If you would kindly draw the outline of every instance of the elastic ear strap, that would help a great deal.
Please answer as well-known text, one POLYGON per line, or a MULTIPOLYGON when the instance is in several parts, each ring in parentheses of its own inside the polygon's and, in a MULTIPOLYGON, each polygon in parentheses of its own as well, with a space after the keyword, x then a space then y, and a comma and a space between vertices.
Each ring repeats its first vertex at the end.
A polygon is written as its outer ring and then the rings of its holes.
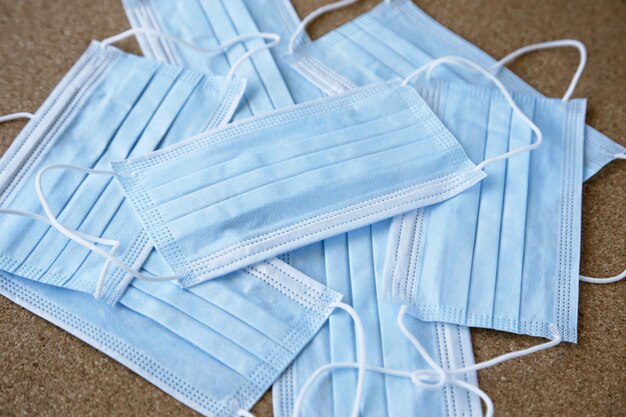
MULTIPOLYGON (((117 176, 114 172, 110 171, 91 169, 65 164, 47 166, 39 171, 36 177, 35 183, 37 195, 52 227, 71 240, 84 247, 101 256, 114 265, 123 270, 128 274, 139 279, 149 281, 171 281, 180 278, 176 276, 170 276, 156 277, 143 274, 127 265, 116 257, 91 243, 89 240, 84 238, 78 231, 71 229, 60 223, 52 211, 42 188, 42 179, 44 174, 52 170, 63 169, 69 169, 89 174, 117 176)), ((102 279, 98 283, 98 288, 102 289, 103 285, 102 279)), ((97 291, 96 295, 98 299, 101 294, 97 291)))
POLYGON ((29 119, 29 120, 34 118, 34 115, 30 113, 26 112, 16 112, 18 113, 9 114, 0 116, 0 123, 3 123, 16 120, 25 119, 29 119))
POLYGON ((317 9, 304 18, 300 23, 292 35, 289 41, 288 48, 289 53, 293 53, 295 48, 295 42, 298 37, 306 28, 311 22, 320 16, 328 12, 343 8, 353 4, 360 0, 342 0, 321 7, 317 9))
MULTIPOLYGON (((350 306, 344 303, 338 302, 333 302, 328 306, 341 309, 348 313, 354 322, 357 348, 357 367, 358 371, 357 382, 357 387, 352 410, 351 417, 359 417, 360 413, 360 406, 363 395, 365 371, 366 371, 366 349, 364 328, 361 320, 357 312, 350 306)), ((307 392, 318 377, 327 370, 333 368, 335 364, 329 364, 319 368, 310 376, 301 389, 294 403, 293 417, 299 417, 301 410, 303 401, 307 392)))
POLYGON ((562 99, 563 103, 570 100, 573 93, 577 86, 586 66, 587 60, 587 51, 585 45, 580 41, 572 39, 564 39, 562 40, 551 41, 528 45, 517 50, 509 54, 488 69, 496 73, 505 65, 523 55, 535 51, 557 48, 572 47, 577 49, 580 54, 580 63, 565 94, 562 99))
POLYGON ((105 39, 100 43, 105 46, 113 44, 130 37, 140 34, 154 36, 166 40, 172 41, 192 50, 203 53, 215 53, 220 52, 230 47, 235 44, 251 39, 263 39, 271 42, 247 52, 234 63, 226 77, 231 80, 236 70, 240 65, 250 57, 258 52, 272 47, 279 43, 281 39, 279 35, 274 33, 255 32, 243 34, 230 39, 224 43, 212 48, 201 47, 178 38, 161 32, 156 30, 145 28, 133 28, 105 39))
POLYGON ((608 284, 617 282, 622 280, 622 279, 626 278, 626 270, 625 270, 620 274, 616 275, 612 277, 604 278, 600 278, 590 277, 582 275, 580 275, 580 281, 595 284, 608 284))
POLYGON ((530 118, 527 117, 516 104, 508 90, 497 77, 489 72, 484 68, 474 62, 461 57, 453 56, 444 56, 422 66, 405 78, 403 85, 407 85, 414 79, 426 71, 427 79, 430 80, 431 75, 436 67, 443 64, 448 65, 453 65, 478 72, 490 80, 500 90, 507 102, 522 121, 529 126, 531 130, 535 133, 537 139, 534 143, 508 152, 496 157, 486 159, 481 163, 477 165, 476 170, 481 170, 486 166, 492 163, 510 158, 515 155, 533 150, 539 147, 544 139, 541 131, 530 118))

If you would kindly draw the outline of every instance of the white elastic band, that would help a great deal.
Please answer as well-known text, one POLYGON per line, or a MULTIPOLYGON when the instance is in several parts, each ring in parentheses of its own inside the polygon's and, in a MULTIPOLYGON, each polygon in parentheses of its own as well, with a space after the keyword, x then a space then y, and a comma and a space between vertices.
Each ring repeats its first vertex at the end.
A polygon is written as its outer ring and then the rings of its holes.
POLYGON ((16 112, 18 113, 9 114, 0 116, 0 123, 3 123, 16 120, 23 119, 33 119, 34 115, 30 113, 26 112, 16 112))
MULTIPOLYGON (((109 252, 111 256, 114 256, 120 245, 120 241, 102 238, 76 231, 76 234, 82 238, 90 242, 106 245, 112 247, 111 251, 109 252)), ((0 209, 0 214, 11 215, 28 218, 51 225, 52 225, 51 221, 46 217, 36 214, 18 210, 6 209, 0 209)), ((104 281, 108 272, 111 263, 107 259, 99 276, 94 296, 99 299, 101 295, 104 281)))
POLYGON ((252 413, 248 411, 243 409, 239 409, 237 412, 237 417, 255 417, 252 413))
POLYGON ((104 46, 110 45, 138 34, 150 35, 181 44, 182 45, 193 50, 204 53, 215 53, 223 51, 233 45, 249 39, 263 39, 270 42, 249 51, 244 54, 234 63, 226 76, 229 80, 233 78, 238 67, 249 58, 256 53, 274 46, 280 42, 281 38, 278 34, 272 33, 256 32, 243 34, 230 39, 216 47, 207 48, 198 46, 183 40, 152 29, 142 28, 135 28, 123 32, 105 39, 100 43, 104 46))
MULTIPOLYGON (((619 274, 612 277, 602 278, 590 277, 582 275, 579 276, 580 281, 593 284, 608 284, 617 282, 623 280, 626 276, 626 270, 619 274)), ((620 153, 622 154, 615 154, 614 159, 626 160, 626 154, 620 153)))
MULTIPOLYGON (((106 259, 109 263, 114 265, 123 270, 128 274, 138 279, 155 282, 178 280, 179 276, 165 276, 157 277, 144 274, 130 267, 116 257, 96 246, 82 236, 80 232, 71 229, 60 223, 52 211, 42 188, 42 178, 45 173, 52 170, 63 169, 69 169, 89 174, 117 176, 114 172, 110 171, 90 169, 67 164, 59 164, 45 167, 38 172, 35 181, 37 195, 52 227, 71 240, 99 255, 106 259)), ((97 287, 100 291, 96 290, 95 298, 100 298, 105 276, 101 275, 97 287)))
POLYGON ((430 80, 431 75, 436 67, 443 64, 454 65, 479 72, 492 81, 501 92, 509 105, 512 107, 514 113, 518 115, 526 125, 527 124, 534 133, 536 137, 536 141, 529 145, 513 150, 493 158, 489 158, 477 165, 476 170, 481 170, 486 166, 492 163, 510 158, 518 154, 528 152, 538 148, 541 144, 543 140, 543 136, 541 130, 536 126, 534 122, 527 117, 516 104, 508 90, 497 77, 486 70, 486 69, 472 61, 461 57, 453 56, 445 56, 433 60, 419 68, 404 79, 403 85, 407 85, 415 78, 425 72, 427 73, 427 80, 430 80))
MULTIPOLYGON (((359 316, 353 308, 345 303, 337 302, 333 302, 328 306, 341 309, 348 313, 354 322, 357 348, 357 363, 356 367, 358 370, 357 383, 357 387, 352 410, 351 417, 359 417, 360 413, 360 406, 362 399, 365 379, 366 361, 366 355, 365 334, 363 325, 359 316)), ((306 394, 310 387, 323 371, 324 366, 320 368, 309 377, 301 389, 294 403, 293 417, 298 417, 301 411, 303 401, 306 394)))
POLYGON ((293 53, 295 48, 296 39, 306 28, 310 23, 312 21, 319 17, 319 16, 331 11, 343 8, 358 2, 360 0, 342 0, 321 7, 317 9, 304 18, 301 22, 297 27, 291 37, 289 41, 288 48, 289 53, 293 53))
POLYGON ((597 284, 607 284, 614 283, 620 281, 625 278, 626 278, 626 271, 625 269, 622 273, 612 277, 604 278, 597 278, 580 275, 580 281, 588 283, 597 284))
POLYGON ((572 39, 565 39, 561 40, 557 40, 533 44, 521 48, 509 54, 488 69, 497 73, 503 66, 516 59, 520 56, 535 51, 557 48, 570 47, 576 48, 580 54, 580 63, 565 94, 562 99, 563 103, 569 101, 574 92, 585 69, 587 61, 587 51, 585 45, 580 41, 572 39))

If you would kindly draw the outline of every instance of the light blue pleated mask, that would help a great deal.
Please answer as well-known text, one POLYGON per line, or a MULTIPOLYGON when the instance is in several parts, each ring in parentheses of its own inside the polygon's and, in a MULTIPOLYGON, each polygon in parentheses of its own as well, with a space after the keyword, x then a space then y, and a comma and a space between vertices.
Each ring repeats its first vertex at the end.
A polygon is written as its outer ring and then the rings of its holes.
MULTIPOLYGON (((417 370, 429 369, 429 365, 399 329, 397 324, 398 306, 380 301, 383 288, 382 276, 386 252, 389 220, 326 240, 317 258, 326 269, 315 273, 328 286, 346 295, 344 301, 353 306, 363 322, 367 343, 367 365, 381 369, 392 369, 410 373, 417 370)), ((361 415, 383 417, 424 415, 468 417, 483 416, 479 397, 456 385, 448 384, 438 390, 427 390, 413 384, 410 378, 368 373, 365 379, 361 415)), ((274 386, 273 396, 275 417, 293 417, 296 399, 307 382, 317 369, 327 364, 356 363, 355 333, 348 317, 343 315, 334 315, 274 386)), ((474 364, 469 329, 460 326, 420 321, 409 316, 404 320, 411 333, 421 341, 429 354, 443 369, 462 368, 474 364)), ((298 417, 331 416, 349 416, 358 384, 357 369, 339 367, 321 377, 304 396, 298 417)), ((476 375, 472 372, 458 376, 464 382, 476 385, 476 375)), ((298 257, 298 250, 292 256, 298 257)))
MULTIPOLYGON (((489 175, 483 183, 444 204, 396 217, 392 223, 385 274, 386 298, 412 306, 409 312, 424 320, 442 321, 551 338, 550 324, 555 322, 564 340, 575 341, 577 332, 578 290, 581 232, 583 141, 586 104, 584 100, 562 101, 515 94, 514 99, 545 135, 542 146, 530 153, 484 168, 489 175)), ((419 87, 444 123, 455 133, 472 159, 478 160, 530 141, 530 132, 511 115, 496 91, 464 84, 433 83, 419 87)))
MULTIPOLYGON (((422 11, 410 0, 386 0, 377 7, 313 42, 302 44, 293 41, 293 53, 285 57, 299 72, 329 94, 397 77, 405 77, 415 68, 426 64, 433 59, 444 56, 460 56, 475 62, 486 68, 492 68, 497 61, 473 44, 452 32, 422 11)), ((585 131, 584 153, 585 157, 584 180, 588 179, 613 160, 624 156, 626 149, 588 125, 585 131)), ((504 68, 498 74, 508 90, 539 96, 540 93, 508 69, 504 68)), ((439 71, 436 78, 449 81, 468 81, 472 83, 484 83, 484 79, 474 77, 451 67, 449 71, 439 71)))
POLYGON ((397 80, 365 87, 337 96, 326 98, 240 121, 149 155, 113 164, 117 178, 160 254, 172 267, 184 286, 190 286, 340 233, 387 218, 410 209, 440 202, 466 189, 485 177, 481 170, 469 160, 456 140, 434 115, 414 88, 397 80))
MULTIPOLYGON (((245 80, 203 75, 197 72, 125 53, 118 49, 93 42, 16 139, 0 163, 0 208, 43 214, 35 190, 36 174, 45 167, 57 164, 70 164, 99 169, 108 168, 111 161, 152 151, 184 138, 227 123, 238 105, 245 87, 245 80)), ((135 265, 149 249, 148 237, 123 195, 121 188, 108 176, 87 176, 64 170, 57 170, 44 180, 44 188, 54 189, 49 202, 59 221, 86 234, 98 236, 102 248, 108 250, 117 245, 115 254, 127 264, 135 265)), ((95 294, 99 275, 104 271, 102 258, 77 245, 45 223, 0 213, 3 234, 0 240, 0 270, 40 282, 95 294)), ((101 294, 111 302, 119 296, 118 284, 124 280, 125 272, 112 267, 106 275, 107 286, 101 294)))

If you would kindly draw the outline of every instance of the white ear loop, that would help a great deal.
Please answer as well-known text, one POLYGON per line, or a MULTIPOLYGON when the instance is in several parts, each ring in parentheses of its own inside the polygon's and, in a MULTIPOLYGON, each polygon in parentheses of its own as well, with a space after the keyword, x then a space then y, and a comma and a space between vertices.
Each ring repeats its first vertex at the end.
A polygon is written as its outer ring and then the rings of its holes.
MULTIPOLYGON (((71 240, 101 256, 107 260, 106 269, 109 263, 114 265, 123 270, 128 274, 138 279, 155 282, 179 280, 179 276, 165 276, 157 277, 144 274, 130 267, 111 254, 94 245, 79 232, 71 229, 60 223, 52 211, 42 188, 42 178, 45 173, 52 170, 63 169, 69 169, 89 174, 117 176, 113 171, 89 169, 67 164, 49 165, 40 170, 35 178, 36 193, 52 227, 71 240)), ((106 274, 101 274, 97 284, 95 297, 100 299, 106 274)))
POLYGON ((430 80, 431 75, 436 67, 443 64, 450 65, 454 65, 468 69, 473 70, 482 74, 496 85, 503 95, 507 102, 512 108, 514 113, 520 117, 524 123, 528 125, 535 135, 536 139, 534 143, 486 160, 476 166, 476 170, 481 170, 486 166, 492 163, 510 158, 518 154, 528 152, 538 148, 541 144, 543 140, 543 136, 541 130, 520 110, 507 89, 494 75, 490 73, 484 68, 474 62, 461 57, 451 56, 445 56, 433 60, 429 63, 422 66, 405 78, 402 85, 406 86, 414 79, 426 71, 426 79, 430 80))
MULTIPOLYGON (((583 282, 594 284, 608 284, 617 282, 623 280, 626 276, 626 270, 619 274, 612 277, 602 278, 588 277, 581 274, 579 278, 582 283, 583 282)), ((626 160, 626 154, 618 154, 614 155, 614 159, 626 160)))
POLYGON ((497 74, 503 66, 516 59, 520 56, 535 51, 557 48, 570 47, 576 48, 580 54, 580 63, 571 82, 562 99, 562 102, 566 102, 570 100, 577 86, 586 66, 587 60, 587 51, 585 45, 580 41, 572 39, 565 39, 561 40, 557 40, 533 44, 521 48, 509 54, 488 69, 497 74))
POLYGON ((16 112, 18 113, 9 114, 0 116, 0 123, 3 123, 16 120, 25 119, 29 119, 29 120, 34 118, 34 115, 30 113, 26 112, 16 112))
POLYGON ((289 41, 288 48, 288 53, 293 53, 295 49, 295 45, 297 37, 301 34, 312 21, 316 19, 320 16, 331 11, 343 8, 358 2, 360 0, 342 0, 321 7, 317 9, 304 18, 301 22, 297 27, 291 37, 289 41))
POLYGON ((281 38, 278 34, 272 33, 256 32, 243 34, 228 40, 224 43, 216 47, 210 48, 200 47, 176 37, 171 36, 155 30, 144 28, 135 28, 123 32, 105 39, 100 43, 104 46, 110 45, 127 38, 141 34, 153 36, 163 39, 178 43, 192 50, 204 53, 215 53, 223 51, 233 45, 249 39, 263 39, 270 42, 262 46, 252 49, 244 54, 234 63, 226 76, 227 79, 233 79, 237 69, 249 58, 256 53, 270 48, 276 45, 280 42, 281 38))

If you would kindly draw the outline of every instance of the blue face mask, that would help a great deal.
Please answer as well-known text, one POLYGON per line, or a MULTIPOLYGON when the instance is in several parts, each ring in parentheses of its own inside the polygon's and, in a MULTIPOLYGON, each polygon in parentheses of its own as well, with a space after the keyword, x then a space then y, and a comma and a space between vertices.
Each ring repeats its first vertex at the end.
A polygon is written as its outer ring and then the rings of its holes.
POLYGON ((181 278, 183 286, 190 286, 354 228, 386 218, 411 208, 436 203, 457 194, 482 179, 484 175, 466 156, 456 141, 442 125, 412 87, 394 81, 366 87, 344 94, 241 121, 156 153, 135 159, 113 164, 117 178, 159 252, 181 278))
MULTIPOLYGON (((379 302, 389 226, 389 220, 371 226, 328 239, 324 243, 324 250, 321 256, 326 268, 320 275, 327 285, 346 295, 345 301, 352 304, 362 321, 367 341, 367 364, 371 367, 412 372, 418 369, 428 369, 429 365, 409 341, 403 336, 396 322, 399 306, 379 302)), ((439 390, 426 390, 411 383, 410 379, 368 373, 365 381, 361 411, 362 416, 408 416, 421 414, 431 416, 482 416, 482 411, 479 397, 456 385, 450 384, 439 390)), ((333 315, 327 324, 275 384, 273 394, 274 408, 276 417, 293 417, 295 400, 311 375, 320 367, 328 363, 358 362, 354 351, 355 335, 347 316, 333 315)), ((425 348, 442 368, 461 368, 474 364, 469 329, 458 326, 428 323, 409 317, 404 322, 414 336, 425 342, 425 348)), ((304 397, 298 416, 349 416, 359 380, 354 369, 336 369, 331 374, 323 376, 304 397)), ((465 383, 476 384, 475 372, 460 376, 465 383)))
MULTIPOLYGON (((276 47, 256 54, 236 72, 248 80, 246 99, 235 115, 236 120, 321 97, 319 90, 307 81, 280 58, 287 50, 287 41, 298 25, 298 18, 289 0, 185 0, 172 2, 167 0, 124 0, 123 5, 132 27, 156 30, 201 45, 211 46, 244 33, 267 32, 279 34, 282 40, 276 47)), ((201 54, 172 42, 154 37, 138 34, 138 40, 144 54, 155 59, 172 63, 206 73, 221 74, 227 72, 244 52, 263 45, 259 39, 250 39, 240 45, 233 46, 219 56, 208 58, 205 54, 201 54)), ((307 40, 303 35, 298 37, 298 44, 307 40)))
MULTIPOLYGON (((328 94, 334 94, 348 89, 398 77, 405 77, 417 67, 427 64, 433 59, 444 56, 460 56, 475 62, 486 68, 494 67, 496 60, 466 40, 455 34, 422 11, 410 0, 387 0, 367 13, 313 42, 303 45, 294 42, 291 54, 286 59, 301 73, 328 94)), ((585 158, 584 181, 589 178, 614 159, 623 158, 626 149, 588 125, 585 131, 585 158)), ((505 67, 498 75, 508 89, 530 95, 541 96, 537 91, 505 67)), ((481 79, 464 72, 450 69, 438 71, 437 78, 448 81, 485 82, 481 79)), ((310 21, 320 14, 332 9, 326 8, 306 19, 310 21)))
MULTIPOLYGON (((0 204, 2 208, 41 214, 40 204, 34 191, 36 175, 43 167, 56 164, 76 164, 98 169, 108 167, 111 161, 148 152, 175 142, 180 139, 226 123, 237 107, 245 86, 244 80, 205 76, 196 72, 130 55, 110 46, 93 43, 88 49, 17 138, 0 162, 0 204)), ((112 302, 118 294, 117 286, 124 278, 125 272, 114 267, 104 272, 102 259, 76 245, 45 223, 28 220, 15 216, 1 215, 3 238, 0 242, 0 269, 25 278, 94 294, 102 270, 109 285, 100 292, 112 302)), ((50 202, 59 221, 68 226, 99 237, 98 243, 111 243, 107 250, 116 247, 115 254, 127 264, 135 265, 149 248, 148 238, 123 196, 122 190, 112 179, 105 177, 86 177, 65 171, 56 172, 47 179, 46 184, 56 190, 50 202), (107 238, 114 235, 116 240, 107 238)))
MULTIPOLYGON (((477 327, 484 327, 551 338, 549 325, 555 322, 565 341, 576 341, 581 222, 583 139, 586 106, 584 100, 574 100, 562 105, 559 100, 541 99, 517 94, 515 100, 540 128, 545 138, 541 147, 527 155, 519 155, 504 163, 491 165, 485 169, 489 176, 483 183, 444 204, 398 216, 393 222, 385 274, 387 299, 411 305, 410 312, 424 320, 443 321, 477 327)), ((530 141, 528 129, 512 117, 495 91, 463 84, 432 84, 420 88, 442 120, 460 140, 471 159, 478 160, 530 141)))

